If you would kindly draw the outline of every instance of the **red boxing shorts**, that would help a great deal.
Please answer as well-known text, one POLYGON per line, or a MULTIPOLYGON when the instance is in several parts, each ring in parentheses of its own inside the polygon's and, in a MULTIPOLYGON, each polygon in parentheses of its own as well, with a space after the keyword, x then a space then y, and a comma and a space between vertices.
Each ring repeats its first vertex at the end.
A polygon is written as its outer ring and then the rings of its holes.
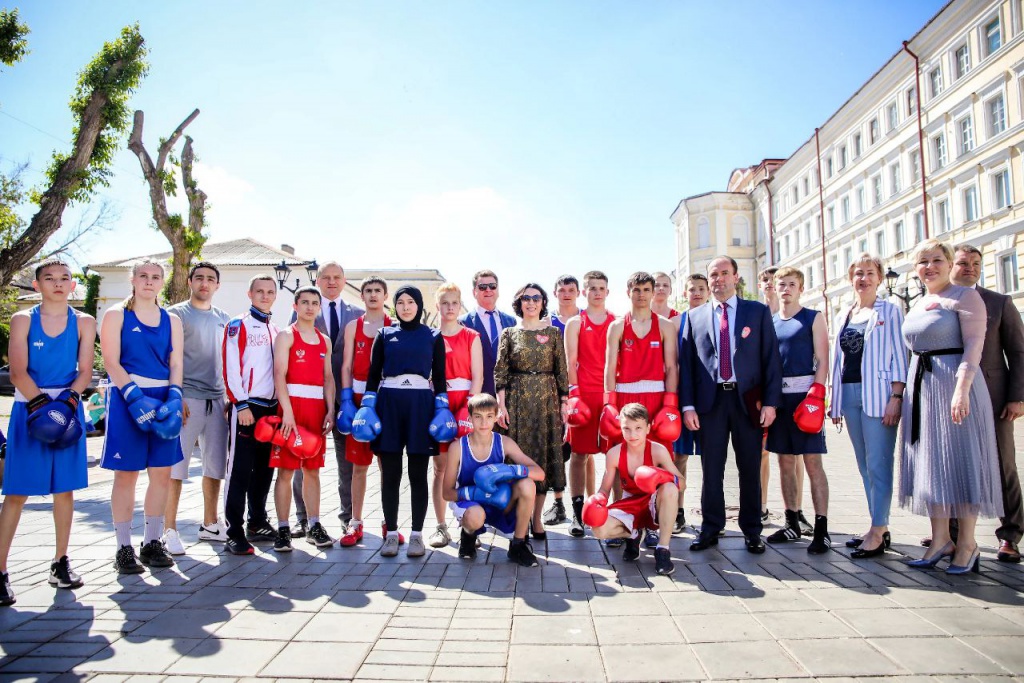
POLYGON ((657 505, 656 494, 638 494, 625 497, 609 505, 608 510, 609 516, 621 522, 628 528, 635 531, 645 529, 657 530, 659 528, 657 522, 657 505))
MULTIPOLYGON (((326 406, 323 400, 318 400, 294 397, 290 399, 296 423, 317 434, 321 433, 326 415, 326 406)), ((270 467, 290 470, 307 469, 322 469, 325 465, 326 439, 321 444, 320 453, 312 458, 300 459, 285 447, 272 446, 269 462, 270 467)))
POLYGON ((603 391, 595 392, 581 392, 579 397, 591 411, 591 419, 588 424, 581 426, 568 428, 567 442, 573 453, 582 454, 594 454, 606 452, 608 448, 607 441, 599 436, 599 430, 600 420, 604 397, 603 391))
MULTIPOLYGON (((617 407, 621 410, 627 403, 640 403, 646 408, 649 414, 649 419, 653 422, 655 416, 662 406, 665 391, 659 391, 657 392, 631 393, 617 392, 617 407)), ((671 454, 673 446, 672 442, 662 442, 649 437, 653 441, 666 447, 671 454)))

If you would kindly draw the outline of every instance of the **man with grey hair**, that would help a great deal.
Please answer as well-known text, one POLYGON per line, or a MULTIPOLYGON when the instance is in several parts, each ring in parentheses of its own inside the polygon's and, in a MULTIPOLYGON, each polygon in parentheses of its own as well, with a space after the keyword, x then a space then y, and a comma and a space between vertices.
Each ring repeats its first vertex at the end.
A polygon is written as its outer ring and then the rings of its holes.
POLYGON ((1024 414, 1024 324, 1010 297, 979 286, 983 266, 982 252, 976 247, 967 243, 956 245, 950 279, 957 285, 975 288, 985 303, 987 314, 987 326, 980 367, 985 377, 996 418, 996 430, 1004 508, 1004 516, 996 533, 1000 545, 997 557, 1000 561, 1018 563, 1021 558, 1018 546, 1024 534, 1024 504, 1015 460, 1014 433, 1013 422, 1024 414))

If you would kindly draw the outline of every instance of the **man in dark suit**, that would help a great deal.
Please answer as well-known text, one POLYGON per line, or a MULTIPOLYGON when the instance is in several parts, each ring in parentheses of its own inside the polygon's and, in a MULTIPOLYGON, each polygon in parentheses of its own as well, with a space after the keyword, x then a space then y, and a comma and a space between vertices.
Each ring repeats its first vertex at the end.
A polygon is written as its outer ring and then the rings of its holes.
POLYGON ((484 373, 482 392, 495 395, 494 373, 501 330, 516 325, 516 320, 511 315, 495 310, 498 297, 498 278, 491 270, 482 270, 473 275, 473 293, 477 303, 477 309, 459 318, 459 322, 469 328, 476 330, 480 335, 483 349, 484 373))
POLYGON ((996 423, 997 448, 999 455, 1004 507, 1004 516, 996 533, 1000 545, 997 557, 1002 562, 1020 562, 1019 544, 1024 533, 1024 506, 1020 482, 1016 466, 1013 422, 1024 414, 1024 325, 1011 297, 977 286, 982 270, 982 254, 978 248, 968 244, 956 245, 951 279, 956 284, 975 288, 985 303, 987 314, 987 328, 980 365, 989 391, 996 423))
POLYGON ((709 302, 688 312, 680 337, 680 403, 684 412, 684 425, 701 436, 703 484, 701 500, 703 519, 700 535, 689 547, 697 552, 718 544, 719 533, 726 523, 723 483, 730 435, 740 476, 740 504, 739 523, 749 552, 763 554, 760 478, 762 435, 774 420, 782 389, 782 363, 770 310, 761 303, 737 298, 736 287, 739 279, 736 261, 725 255, 712 260, 707 268, 712 297, 709 302))
MULTIPOLYGON (((332 345, 331 365, 336 387, 336 396, 340 394, 341 382, 340 375, 344 352, 344 331, 347 324, 364 313, 363 309, 348 303, 341 298, 346 284, 345 273, 341 265, 335 261, 330 261, 320 267, 316 283, 323 297, 321 312, 317 317, 315 323, 316 328, 331 339, 332 345)), ((335 428, 333 432, 335 453, 338 469, 338 489, 340 501, 339 517, 343 523, 342 536, 352 516, 351 490, 352 464, 345 458, 345 437, 335 428)), ((293 531, 293 536, 304 536, 308 525, 302 493, 302 469, 294 474, 292 487, 298 524, 293 531)), ((335 414, 340 403, 336 399, 335 414)), ((295 321, 294 311, 290 323, 295 321)))

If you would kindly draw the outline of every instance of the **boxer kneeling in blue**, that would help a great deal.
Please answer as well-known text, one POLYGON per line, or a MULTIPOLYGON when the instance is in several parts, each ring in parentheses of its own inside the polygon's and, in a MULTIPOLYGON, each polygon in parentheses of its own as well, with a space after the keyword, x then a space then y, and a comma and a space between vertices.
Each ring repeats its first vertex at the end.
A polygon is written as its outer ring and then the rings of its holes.
POLYGON ((509 437, 494 433, 493 429, 497 419, 498 403, 490 394, 479 394, 469 399, 468 406, 474 431, 451 444, 444 479, 443 492, 462 528, 459 549, 459 558, 472 559, 476 557, 476 537, 486 524, 507 535, 513 534, 507 557, 521 566, 532 567, 538 564, 527 535, 535 504, 536 489, 535 482, 544 480, 544 471, 517 446, 509 437))
POLYGON ((172 466, 183 459, 179 436, 182 426, 183 328, 179 318, 169 314, 157 304, 157 298, 164 284, 164 267, 156 261, 144 260, 133 265, 131 277, 133 293, 123 304, 109 309, 103 317, 100 334, 104 362, 112 385, 109 393, 107 427, 101 466, 115 471, 111 505, 117 545, 114 567, 119 573, 142 573, 131 542, 131 524, 135 502, 135 492, 139 471, 147 469, 149 482, 144 504, 145 520, 144 540, 139 557, 145 566, 168 567, 175 563, 161 541, 172 466))
POLYGON ((88 486, 84 415, 79 395, 90 383, 96 326, 93 318, 70 307, 67 302, 75 286, 70 269, 64 262, 51 258, 36 268, 33 286, 41 295, 41 304, 27 311, 16 313, 11 320, 9 350, 11 378, 16 388, 15 401, 11 414, 3 491, 5 496, 0 516, 0 605, 12 605, 15 601, 7 572, 7 559, 24 505, 29 495, 52 495, 57 549, 50 570, 49 584, 64 589, 77 588, 83 585, 81 578, 71 569, 67 554, 73 514, 73 491, 88 486))

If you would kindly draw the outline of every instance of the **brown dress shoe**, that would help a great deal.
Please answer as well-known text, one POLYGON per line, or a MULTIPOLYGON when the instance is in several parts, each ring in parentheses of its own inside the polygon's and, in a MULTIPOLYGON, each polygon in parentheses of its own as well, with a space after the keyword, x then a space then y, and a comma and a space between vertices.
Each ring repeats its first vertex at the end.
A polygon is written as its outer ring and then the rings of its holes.
POLYGON ((1013 563, 1019 563, 1021 560, 1021 556, 1017 544, 1011 541, 1002 540, 997 555, 997 559, 1002 562, 1013 563))

